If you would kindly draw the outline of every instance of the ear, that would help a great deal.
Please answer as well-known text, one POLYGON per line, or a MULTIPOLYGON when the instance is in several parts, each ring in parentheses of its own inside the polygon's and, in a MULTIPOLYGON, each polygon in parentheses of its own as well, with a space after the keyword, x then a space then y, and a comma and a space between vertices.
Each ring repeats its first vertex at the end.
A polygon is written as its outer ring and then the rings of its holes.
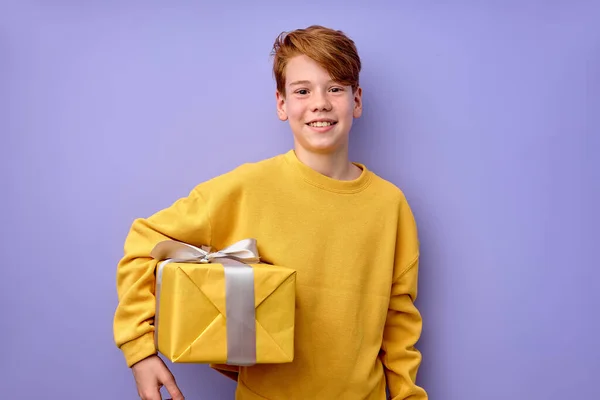
POLYGON ((362 88, 359 86, 353 95, 354 95, 354 107, 353 114, 354 118, 359 118, 362 114, 362 88))
POLYGON ((286 110, 286 105, 285 96, 283 95, 278 91, 276 91, 277 112, 278 116, 281 121, 286 121, 288 118, 286 110))

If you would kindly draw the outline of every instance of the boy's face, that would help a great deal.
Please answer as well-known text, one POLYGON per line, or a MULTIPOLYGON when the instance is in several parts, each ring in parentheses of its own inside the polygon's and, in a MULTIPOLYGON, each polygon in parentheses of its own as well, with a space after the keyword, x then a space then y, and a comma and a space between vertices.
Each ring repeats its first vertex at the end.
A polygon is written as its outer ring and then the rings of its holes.
POLYGON ((354 118, 360 117, 362 110, 362 89, 358 88, 353 94, 351 86, 345 86, 333 81, 327 72, 314 61, 305 55, 299 55, 289 60, 286 69, 286 95, 276 92, 278 117, 283 121, 289 120, 290 126, 292 130, 296 147, 311 153, 329 154, 348 149, 348 137, 354 118))

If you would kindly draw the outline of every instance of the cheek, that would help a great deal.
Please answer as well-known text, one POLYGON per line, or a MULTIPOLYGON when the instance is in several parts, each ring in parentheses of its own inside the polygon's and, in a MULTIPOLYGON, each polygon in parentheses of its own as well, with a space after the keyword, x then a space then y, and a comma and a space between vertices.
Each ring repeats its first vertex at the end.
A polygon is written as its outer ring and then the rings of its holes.
POLYGON ((290 119, 295 120, 302 119, 304 111, 302 110, 304 109, 301 103, 297 102, 288 102, 287 107, 287 113, 290 119))
POLYGON ((346 116, 344 117, 352 116, 353 110, 353 106, 352 99, 350 98, 342 98, 344 99, 339 99, 339 101, 335 103, 335 108, 340 115, 341 116, 346 116))

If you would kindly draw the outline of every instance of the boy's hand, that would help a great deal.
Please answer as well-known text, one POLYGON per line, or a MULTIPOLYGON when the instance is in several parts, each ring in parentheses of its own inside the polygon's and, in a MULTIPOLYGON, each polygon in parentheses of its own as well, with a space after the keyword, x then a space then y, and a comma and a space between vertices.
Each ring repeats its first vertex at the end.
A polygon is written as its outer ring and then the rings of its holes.
POLYGON ((160 388, 164 385, 168 391, 173 400, 184 400, 184 397, 176 384, 175 378, 159 356, 153 355, 138 362, 131 367, 136 383, 139 395, 142 400, 161 400, 160 388))

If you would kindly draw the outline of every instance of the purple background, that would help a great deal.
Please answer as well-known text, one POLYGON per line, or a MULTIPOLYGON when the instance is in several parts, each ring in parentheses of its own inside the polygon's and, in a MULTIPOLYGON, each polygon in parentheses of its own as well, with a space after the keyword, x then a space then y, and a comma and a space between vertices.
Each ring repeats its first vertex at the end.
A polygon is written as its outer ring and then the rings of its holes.
MULTIPOLYGON (((112 317, 116 305, 115 270, 131 220, 149 215, 187 193, 197 183, 227 171, 241 163, 263 159, 288 150, 292 144, 288 126, 277 120, 269 51, 278 32, 318 23, 345 30, 355 39, 363 59, 364 114, 353 130, 352 157, 403 188, 418 219, 423 251, 419 304, 426 324, 420 346, 425 357, 418 379, 435 400, 600 399, 599 288, 600 120, 600 6, 594 1, 459 1, 448 4, 430 1, 352 5, 347 2, 260 2, 241 6, 222 3, 131 1, 15 1, 0 5, 0 112, 2 191, 1 368, 1 397, 12 399, 137 399, 133 379, 112 339, 112 317)), ((171 366, 187 399, 232 399, 234 385, 205 366, 177 365, 171 366)))

